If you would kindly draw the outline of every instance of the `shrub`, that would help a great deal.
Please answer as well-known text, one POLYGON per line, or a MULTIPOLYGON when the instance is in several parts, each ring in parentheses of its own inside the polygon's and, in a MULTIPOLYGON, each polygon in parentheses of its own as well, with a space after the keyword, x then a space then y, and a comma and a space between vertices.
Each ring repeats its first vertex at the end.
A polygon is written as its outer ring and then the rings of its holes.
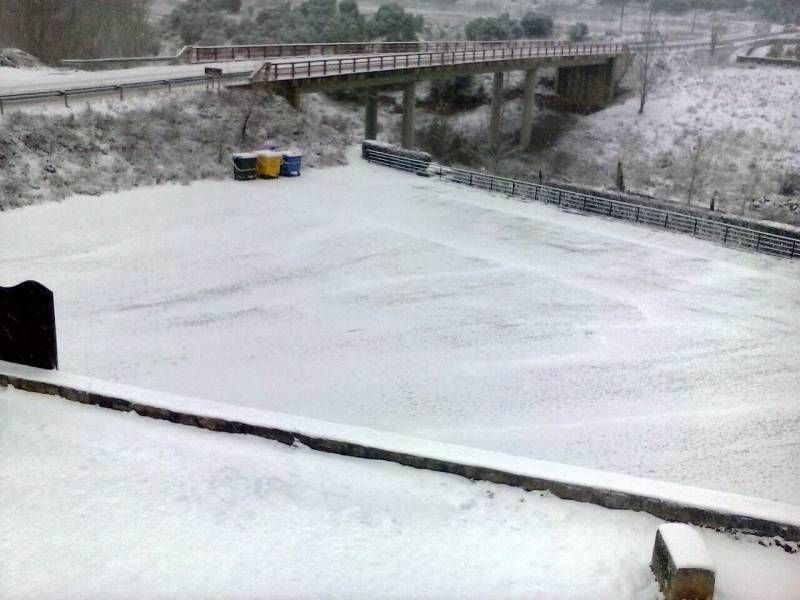
POLYGON ((548 37, 552 36, 554 27, 553 19, 549 16, 535 13, 531 11, 525 13, 520 22, 525 37, 535 38, 538 37, 548 37))
POLYGON ((589 33, 588 25, 582 22, 577 22, 576 24, 569 28, 569 39, 575 42, 585 40, 589 33))
POLYGON ((474 78, 470 76, 462 76, 449 79, 433 80, 431 83, 428 96, 428 100, 431 104, 441 106, 446 106, 463 109, 472 108, 481 104, 485 101, 484 93, 482 89, 475 90, 474 82, 474 78))

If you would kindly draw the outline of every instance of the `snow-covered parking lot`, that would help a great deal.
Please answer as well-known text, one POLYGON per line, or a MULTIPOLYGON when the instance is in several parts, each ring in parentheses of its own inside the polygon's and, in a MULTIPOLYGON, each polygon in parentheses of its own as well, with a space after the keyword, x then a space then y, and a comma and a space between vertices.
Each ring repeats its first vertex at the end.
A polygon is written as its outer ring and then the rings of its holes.
POLYGON ((583 216, 368 165, 354 157, 351 166, 306 171, 301 178, 250 182, 203 182, 187 186, 153 187, 13 210, 0 215, 0 286, 35 278, 55 290, 62 370, 191 395, 557 461, 800 503, 800 263, 746 254, 671 233, 583 216))

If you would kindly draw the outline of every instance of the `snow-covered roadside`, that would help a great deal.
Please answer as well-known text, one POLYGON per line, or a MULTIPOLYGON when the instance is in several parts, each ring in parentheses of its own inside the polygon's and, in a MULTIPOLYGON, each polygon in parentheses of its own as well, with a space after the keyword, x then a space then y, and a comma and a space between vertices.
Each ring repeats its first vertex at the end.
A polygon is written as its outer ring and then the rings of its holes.
POLYGON ((76 193, 95 194, 151 184, 228 177, 231 171, 230 156, 232 151, 260 148, 266 142, 285 148, 303 148, 306 167, 345 163, 344 149, 351 140, 351 122, 320 111, 297 112, 278 96, 254 96, 241 92, 216 93, 179 91, 172 94, 162 93, 136 97, 125 102, 102 100, 94 102, 95 107, 64 115, 12 112, 0 118, 0 210, 48 200, 59 200, 76 193), (247 124, 246 135, 241 139, 245 120, 247 124))
MULTIPOLYGON (((607 510, 542 495, 383 463, 338 457, 241 436, 206 432, 6 388, 0 390, 0 553, 0 595, 23 598, 237 597, 460 598, 536 598, 646 600, 659 597, 648 564, 658 520, 643 514, 607 510)), ((718 567, 717 599, 744 600, 757 588, 761 600, 792 600, 800 589, 800 556, 708 531, 701 532, 718 567)))
POLYGON ((368 165, 357 159, 347 167, 305 171, 301 178, 250 182, 205 182, 187 187, 166 186, 11 211, 0 218, 2 285, 33 277, 55 289, 63 370, 246 406, 393 431, 536 458, 679 482, 794 503, 799 502, 797 375, 793 365, 799 322, 800 264, 741 253, 682 236, 556 210, 368 165))

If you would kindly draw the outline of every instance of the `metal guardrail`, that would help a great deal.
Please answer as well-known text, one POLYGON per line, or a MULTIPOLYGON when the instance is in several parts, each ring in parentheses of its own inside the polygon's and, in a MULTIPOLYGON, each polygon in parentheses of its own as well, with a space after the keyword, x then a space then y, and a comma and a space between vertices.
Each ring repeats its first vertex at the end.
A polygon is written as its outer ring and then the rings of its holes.
POLYGON ((795 68, 800 68, 800 59, 762 57, 744 56, 738 56, 736 62, 740 64, 757 64, 769 66, 775 66, 795 68))
POLYGON ((501 177, 485 173, 450 167, 397 155, 365 147, 362 155, 370 162, 413 173, 438 177, 443 180, 506 194, 510 196, 557 205, 562 209, 631 221, 685 234, 731 247, 788 258, 800 258, 800 240, 759 231, 687 214, 633 203, 594 196, 556 187, 501 177))
MULTIPOLYGON (((89 96, 101 94, 118 93, 121 100, 126 90, 166 88, 170 92, 173 86, 208 84, 209 78, 206 74, 198 76, 186 76, 174 78, 142 81, 126 83, 95 86, 81 86, 59 90, 46 90, 0 95, 0 115, 4 114, 6 105, 21 102, 31 102, 63 99, 65 106, 69 108, 69 99, 84 96, 89 96)), ((251 76, 252 70, 224 73, 220 79, 246 79, 251 76)))
POLYGON ((412 68, 488 63, 498 61, 545 57, 576 57, 583 56, 621 54, 630 52, 625 44, 572 44, 514 46, 506 47, 487 47, 480 49, 409 53, 405 54, 399 53, 372 56, 325 58, 284 63, 265 63, 250 79, 254 81, 280 81, 321 76, 328 76, 375 71, 400 70, 412 68))

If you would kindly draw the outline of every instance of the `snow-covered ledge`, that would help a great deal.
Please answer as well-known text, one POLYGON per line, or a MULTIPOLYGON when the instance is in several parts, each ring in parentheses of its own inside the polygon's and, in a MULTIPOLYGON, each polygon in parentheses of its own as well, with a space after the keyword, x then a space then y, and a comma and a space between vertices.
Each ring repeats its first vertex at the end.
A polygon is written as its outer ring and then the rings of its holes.
POLYGON ((404 465, 534 490, 548 490, 560 498, 596 504, 607 508, 643 511, 663 519, 715 528, 729 528, 764 536, 778 536, 788 541, 800 541, 800 506, 751 497, 549 462, 415 438, 359 427, 353 427, 298 416, 241 407, 154 391, 61 372, 38 369, 0 361, 0 386, 10 385, 19 389, 62 397, 66 399, 216 431, 253 435, 289 444, 300 443, 316 450, 363 458, 392 461, 404 465))

